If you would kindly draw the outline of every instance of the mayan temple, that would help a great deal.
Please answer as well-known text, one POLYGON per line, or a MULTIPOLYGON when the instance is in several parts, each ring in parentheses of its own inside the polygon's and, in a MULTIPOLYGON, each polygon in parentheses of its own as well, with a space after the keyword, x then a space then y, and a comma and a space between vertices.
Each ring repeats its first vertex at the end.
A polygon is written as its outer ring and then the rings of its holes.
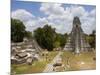
POLYGON ((91 49, 90 45, 86 42, 85 34, 82 29, 81 26, 81 22, 79 18, 80 17, 75 16, 77 17, 74 17, 73 22, 73 27, 71 33, 69 35, 68 39, 64 48, 64 50, 71 50, 75 52, 77 54, 78 54, 83 51, 87 51, 91 50, 91 49))

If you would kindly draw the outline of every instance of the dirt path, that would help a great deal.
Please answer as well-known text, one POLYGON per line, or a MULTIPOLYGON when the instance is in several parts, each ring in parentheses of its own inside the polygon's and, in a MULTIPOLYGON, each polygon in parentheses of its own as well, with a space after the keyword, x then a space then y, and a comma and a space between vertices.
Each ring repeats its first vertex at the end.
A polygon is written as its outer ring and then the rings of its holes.
POLYGON ((56 63, 57 60, 61 58, 60 56, 62 53, 63 52, 59 52, 54 58, 51 63, 47 64, 47 65, 43 72, 53 72, 53 64, 56 63))

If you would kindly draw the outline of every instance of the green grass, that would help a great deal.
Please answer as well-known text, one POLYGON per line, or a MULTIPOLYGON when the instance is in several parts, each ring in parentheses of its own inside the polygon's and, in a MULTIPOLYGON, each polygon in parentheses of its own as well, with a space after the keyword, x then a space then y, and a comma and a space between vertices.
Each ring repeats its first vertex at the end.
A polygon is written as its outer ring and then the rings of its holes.
POLYGON ((96 63, 93 59, 94 56, 95 58, 95 53, 91 52, 86 52, 79 54, 81 55, 76 55, 71 52, 67 51, 64 51, 62 56, 62 60, 64 65, 68 65, 71 67, 67 68, 66 66, 67 70, 66 68, 67 72, 69 70, 77 70, 90 69, 95 69, 96 65, 96 63), (69 57, 68 64, 67 62, 68 56, 69 57), (85 62, 84 63, 84 64, 81 63, 85 62))
MULTIPOLYGON (((47 62, 48 63, 50 63, 53 59, 58 53, 58 51, 52 51, 48 53, 47 62)), ((44 58, 45 60, 45 57, 44 58)))
MULTIPOLYGON (((63 51, 63 54, 61 55, 63 64, 64 64, 65 69, 66 67, 65 71, 81 70, 86 69, 95 69, 96 67, 96 63, 97 62, 93 61, 93 57, 95 57, 95 53, 91 52, 86 52, 79 54, 81 55, 76 55, 69 51, 63 51), (70 67, 68 69, 67 65, 68 63, 70 67), (69 61, 67 64, 67 60, 69 57, 69 61), (81 62, 84 62, 86 64, 81 64, 81 62)), ((24 64, 17 64, 19 65, 13 64, 11 66, 11 70, 12 72, 16 72, 18 74, 26 74, 35 73, 39 73, 43 72, 43 71, 48 63, 50 63, 53 59, 58 53, 58 51, 52 51, 48 53, 48 56, 46 61, 46 56, 42 56, 40 61, 36 61, 32 63, 34 64, 30 65, 24 64)), ((60 68, 62 72, 63 68, 62 69, 60 68)))
POLYGON ((31 65, 24 64, 14 65, 16 64, 12 65, 13 69, 13 71, 14 71, 18 74, 24 74, 33 73, 42 72, 43 68, 44 69, 46 62, 39 62, 37 61, 35 62, 31 65))
POLYGON ((38 73, 42 72, 45 68, 46 65, 52 61, 54 57, 58 54, 58 51, 52 51, 48 53, 48 57, 49 61, 48 59, 47 61, 45 56, 43 57, 41 57, 41 61, 37 61, 33 62, 33 64, 32 65, 24 64, 12 64, 11 67, 11 72, 16 72, 16 74, 27 74, 34 73, 38 73))

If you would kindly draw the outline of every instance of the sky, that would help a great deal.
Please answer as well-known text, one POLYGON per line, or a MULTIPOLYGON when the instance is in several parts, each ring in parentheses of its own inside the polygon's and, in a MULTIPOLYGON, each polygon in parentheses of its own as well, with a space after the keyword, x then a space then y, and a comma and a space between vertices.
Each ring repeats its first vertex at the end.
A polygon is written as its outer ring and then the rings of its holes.
POLYGON ((62 34, 66 33, 70 33, 72 29, 73 25, 72 26, 73 19, 76 15, 77 16, 79 17, 81 22, 81 26, 84 32, 84 33, 89 34, 91 34, 94 29, 95 31, 96 27, 96 7, 91 5, 80 5, 70 4, 54 3, 33 2, 19 1, 15 0, 11 0, 11 18, 16 19, 18 19, 22 21, 26 27, 26 30, 29 31, 33 31, 37 29, 38 27, 42 27, 47 24, 51 26, 53 27, 51 28, 55 28, 57 33, 62 33, 62 34))

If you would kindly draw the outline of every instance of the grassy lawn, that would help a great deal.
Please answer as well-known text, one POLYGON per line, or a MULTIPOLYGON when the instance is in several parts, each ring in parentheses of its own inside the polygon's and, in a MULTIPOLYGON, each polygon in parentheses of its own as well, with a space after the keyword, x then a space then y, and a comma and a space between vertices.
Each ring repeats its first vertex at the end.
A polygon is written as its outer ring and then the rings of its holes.
POLYGON ((42 57, 42 61, 46 61, 46 63, 50 63, 53 59, 58 53, 60 51, 50 51, 49 53, 48 51, 48 56, 44 56, 42 57))
POLYGON ((17 64, 19 65, 15 64, 12 64, 11 66, 11 70, 12 72, 16 72, 16 74, 27 74, 34 73, 38 73, 42 72, 45 68, 46 65, 52 61, 54 57, 58 54, 58 51, 50 51, 52 52, 48 52, 48 57, 46 58, 50 60, 48 60, 47 61, 45 56, 41 57, 41 61, 37 61, 33 62, 33 64, 32 65, 24 64, 17 64))
POLYGON ((66 67, 65 66, 67 72, 69 69, 69 71, 72 70, 70 71, 75 70, 86 70, 95 69, 96 67, 96 62, 92 59, 95 57, 95 53, 91 52, 86 52, 82 53, 79 55, 75 55, 71 52, 67 51, 64 51, 62 57, 61 55, 63 63, 66 67))
MULTIPOLYGON (((63 51, 63 54, 61 55, 62 61, 63 65, 64 63, 64 68, 60 68, 59 72, 60 71, 64 71, 62 70, 67 71, 82 70, 86 70, 95 69, 96 67, 96 62, 92 59, 95 57, 95 53, 91 52, 84 52, 79 55, 76 55, 69 51, 63 51)), ((17 64, 19 65, 13 64, 11 66, 11 70, 12 72, 16 72, 16 74, 23 74, 38 73, 43 72, 43 71, 48 63, 50 63, 53 59, 58 53, 58 51, 50 51, 52 52, 48 52, 48 56, 46 61, 46 56, 42 56, 40 61, 36 61, 32 63, 34 64, 30 65, 24 64, 17 64)))

